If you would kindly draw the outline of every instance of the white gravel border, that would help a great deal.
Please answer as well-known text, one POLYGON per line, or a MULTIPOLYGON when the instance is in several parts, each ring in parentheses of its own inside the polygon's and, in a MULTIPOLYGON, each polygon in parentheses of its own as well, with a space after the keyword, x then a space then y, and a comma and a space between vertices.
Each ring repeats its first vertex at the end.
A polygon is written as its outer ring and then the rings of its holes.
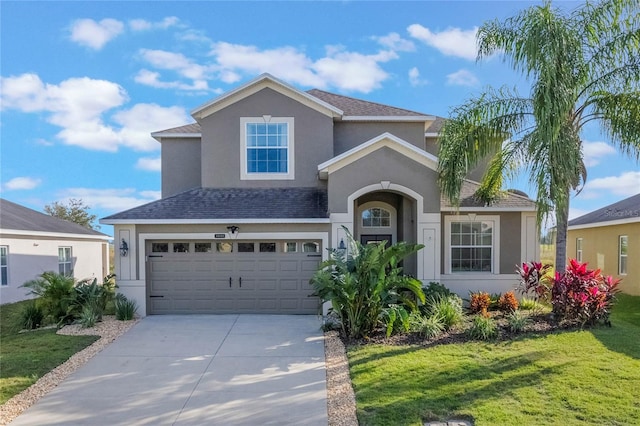
MULTIPOLYGON (((104 316, 103 321, 90 328, 82 328, 78 325, 65 326, 56 333, 64 335, 97 335, 101 338, 81 351, 73 355, 65 362, 43 376, 35 383, 0 406, 0 425, 5 426, 54 388, 73 372, 83 365, 99 352, 132 327, 139 319, 131 321, 117 321, 114 316, 104 316)), ((344 345, 336 331, 325 332, 325 356, 327 380, 327 398, 328 426, 358 426, 355 397, 350 378, 348 361, 344 345)))

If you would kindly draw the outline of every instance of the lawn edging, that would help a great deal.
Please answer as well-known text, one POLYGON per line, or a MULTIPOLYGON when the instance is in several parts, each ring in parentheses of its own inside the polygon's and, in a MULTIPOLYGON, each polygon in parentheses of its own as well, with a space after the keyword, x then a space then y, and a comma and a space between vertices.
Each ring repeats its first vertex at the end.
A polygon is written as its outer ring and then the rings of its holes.
POLYGON ((325 358, 327 382, 327 400, 328 422, 329 426, 357 426, 358 422, 356 414, 356 402, 350 376, 348 360, 345 347, 337 331, 329 331, 324 334, 325 350, 325 358))

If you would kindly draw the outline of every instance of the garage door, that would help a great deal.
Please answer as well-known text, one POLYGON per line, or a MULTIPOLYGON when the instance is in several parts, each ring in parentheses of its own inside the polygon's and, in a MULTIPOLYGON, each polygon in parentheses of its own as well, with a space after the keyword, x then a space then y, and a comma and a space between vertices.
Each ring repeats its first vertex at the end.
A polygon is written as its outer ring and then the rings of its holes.
POLYGON ((226 241, 147 241, 147 298, 148 314, 205 313, 262 313, 285 314, 314 314, 318 312, 319 300, 309 295, 314 291, 308 282, 322 260, 320 241, 226 241))

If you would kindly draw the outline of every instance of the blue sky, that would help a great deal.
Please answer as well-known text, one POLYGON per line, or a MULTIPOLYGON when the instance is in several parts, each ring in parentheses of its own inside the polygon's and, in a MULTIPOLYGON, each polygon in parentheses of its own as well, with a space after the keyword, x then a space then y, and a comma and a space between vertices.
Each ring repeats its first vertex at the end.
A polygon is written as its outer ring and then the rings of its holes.
MULTIPOLYGON (((0 181, 2 197, 40 211, 48 203, 76 198, 84 200, 99 218, 156 199, 160 196, 160 146, 148 133, 193 122, 188 111, 266 71, 302 90, 314 88, 441 116, 486 86, 509 85, 527 93, 528 84, 497 57, 475 63, 475 29, 486 20, 508 18, 532 2, 206 2, 30 2, 2 1, 0 5, 1 23, 1 164, 0 181)), ((583 192, 572 200, 571 218, 640 192, 640 165, 617 154, 595 127, 583 133, 589 180, 583 192)), ((533 193, 523 178, 509 185, 533 193)), ((579 3, 557 2, 560 7, 573 8, 579 3)), ((103 225, 101 231, 111 235, 112 227, 103 225)))

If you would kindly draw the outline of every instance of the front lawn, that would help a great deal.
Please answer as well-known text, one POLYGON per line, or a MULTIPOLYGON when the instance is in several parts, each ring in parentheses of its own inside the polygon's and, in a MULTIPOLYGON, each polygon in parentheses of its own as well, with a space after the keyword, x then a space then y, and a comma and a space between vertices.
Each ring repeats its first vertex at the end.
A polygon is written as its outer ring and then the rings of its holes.
POLYGON ((356 394, 358 420, 362 425, 422 425, 425 420, 443 420, 451 418, 471 419, 475 425, 577 425, 594 424, 623 425, 640 424, 640 297, 621 295, 611 317, 613 328, 601 327, 583 331, 560 331, 549 334, 527 335, 510 341, 454 343, 429 347, 370 345, 348 347, 351 376, 356 394))
POLYGON ((56 329, 40 330, 23 333, 18 333, 18 329, 15 325, 15 318, 29 301, 0 305, 0 405, 12 397, 30 386, 46 373, 64 362, 75 353, 90 345, 100 337, 94 336, 70 336, 56 335, 56 329))

